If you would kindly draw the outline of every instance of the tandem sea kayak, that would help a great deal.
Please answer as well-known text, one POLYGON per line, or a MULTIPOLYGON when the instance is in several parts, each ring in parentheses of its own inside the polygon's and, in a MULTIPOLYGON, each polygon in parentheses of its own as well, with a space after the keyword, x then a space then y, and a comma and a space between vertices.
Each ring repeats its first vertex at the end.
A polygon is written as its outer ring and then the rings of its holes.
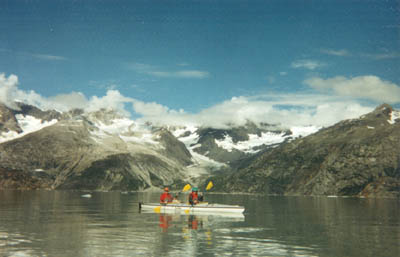
POLYGON ((200 203, 192 206, 192 205, 184 203, 170 203, 165 205, 158 203, 139 203, 139 209, 146 211, 150 211, 158 213, 177 213, 195 215, 203 214, 214 215, 225 215, 229 214, 236 215, 242 215, 245 209, 243 206, 235 205, 214 204, 206 203, 200 203))

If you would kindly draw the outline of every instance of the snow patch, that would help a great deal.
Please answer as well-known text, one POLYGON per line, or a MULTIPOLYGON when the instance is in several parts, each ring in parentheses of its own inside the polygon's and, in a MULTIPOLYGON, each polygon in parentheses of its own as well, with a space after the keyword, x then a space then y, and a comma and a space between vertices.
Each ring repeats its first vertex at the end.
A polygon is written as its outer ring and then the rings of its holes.
POLYGON ((281 143, 288 138, 295 138, 301 136, 306 136, 316 132, 320 129, 318 127, 310 126, 308 127, 295 127, 291 128, 292 135, 288 135, 284 132, 279 133, 269 132, 262 132, 260 137, 256 134, 249 134, 249 140, 245 141, 241 141, 234 143, 231 137, 228 135, 222 140, 215 140, 215 143, 220 147, 230 152, 235 149, 247 153, 256 153, 260 150, 254 150, 254 148, 263 145, 273 145, 281 143))
POLYGON ((28 115, 25 116, 21 114, 20 114, 15 115, 15 116, 19 126, 22 130, 23 132, 18 134, 18 133, 14 131, 4 132, 0 134, 0 143, 1 143, 19 138, 31 133, 38 131, 46 127, 53 125, 59 121, 56 119, 54 119, 50 121, 43 121, 32 116, 28 115))
POLYGON ((396 123, 396 119, 400 119, 400 111, 394 111, 394 109, 391 113, 391 119, 387 121, 389 122, 389 123, 393 125, 394 124, 396 123))
POLYGON ((189 149, 193 149, 201 146, 202 145, 198 144, 197 143, 199 139, 199 135, 196 133, 197 129, 196 127, 184 127, 186 128, 175 130, 173 133, 174 136, 180 141, 185 144, 185 146, 189 149), (184 137, 183 135, 188 132, 189 135, 184 137))
POLYGON ((99 129, 100 130, 106 133, 113 134, 118 134, 126 132, 129 132, 131 127, 134 126, 134 122, 131 120, 124 118, 120 119, 115 119, 111 121, 109 125, 105 124, 104 123, 100 121, 96 121, 95 124, 99 129))
POLYGON ((139 137, 140 136, 126 136, 120 135, 119 137, 125 142, 132 142, 142 144, 152 144, 157 145, 160 143, 158 142, 153 140, 153 135, 151 134, 143 134, 139 137))
POLYGON ((260 137, 256 134, 249 134, 249 141, 241 141, 234 143, 231 136, 227 135, 223 140, 215 140, 215 143, 220 147, 230 152, 234 149, 247 153, 255 153, 259 151, 252 148, 265 144, 266 145, 271 145, 283 142, 286 138, 285 133, 262 132, 260 137))
POLYGON ((98 129, 91 132, 91 134, 100 138, 104 138, 112 136, 118 136, 122 140, 127 143, 132 142, 142 144, 149 144, 158 145, 160 142, 155 141, 158 137, 153 135, 149 128, 147 126, 138 124, 131 120, 126 118, 119 118, 110 121, 109 124, 104 124, 103 122, 99 121, 94 122, 94 123, 98 129))
POLYGON ((304 137, 314 133, 321 129, 321 127, 313 126, 305 126, 303 127, 293 127, 290 129, 292 133, 292 137, 295 138, 299 137, 300 136, 304 137))
POLYGON ((189 166, 187 166, 187 171, 186 175, 190 178, 196 178, 201 176, 202 175, 207 174, 207 172, 205 168, 209 167, 212 168, 220 168, 226 166, 225 164, 215 161, 211 159, 204 155, 195 152, 190 149, 189 150, 192 155, 194 164, 189 166))
MULTIPOLYGON (((195 144, 195 145, 189 147, 190 148, 193 149, 193 150, 197 148, 200 148, 202 145, 201 144, 195 144)), ((188 147, 187 148, 188 148, 188 147)))
POLYGON ((175 137, 180 141, 185 144, 186 147, 189 151, 192 156, 192 160, 196 164, 188 166, 187 175, 190 177, 194 178, 206 173, 204 167, 219 168, 225 166, 225 164, 215 161, 209 158, 205 155, 199 154, 193 150, 197 148, 202 146, 198 142, 200 137, 197 133, 197 127, 192 126, 188 126, 183 128, 177 129, 172 132, 175 137), (188 136, 183 136, 186 135, 188 136))
POLYGON ((177 129, 172 132, 175 137, 177 138, 182 137, 185 133, 190 132, 190 134, 194 134, 197 130, 197 127, 193 126, 185 126, 187 127, 177 129))

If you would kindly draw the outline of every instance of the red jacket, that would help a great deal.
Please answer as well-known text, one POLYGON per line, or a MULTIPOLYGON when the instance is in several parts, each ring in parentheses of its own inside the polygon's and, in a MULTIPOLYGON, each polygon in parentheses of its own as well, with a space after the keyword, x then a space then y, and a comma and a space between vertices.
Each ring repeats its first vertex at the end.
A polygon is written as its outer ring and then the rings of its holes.
POLYGON ((198 200, 198 193, 196 192, 191 192, 189 195, 189 201, 192 200, 193 202, 197 202, 198 200))
POLYGON ((172 195, 167 192, 163 192, 165 193, 161 194, 160 199, 160 203, 171 202, 172 202, 173 198, 172 195))

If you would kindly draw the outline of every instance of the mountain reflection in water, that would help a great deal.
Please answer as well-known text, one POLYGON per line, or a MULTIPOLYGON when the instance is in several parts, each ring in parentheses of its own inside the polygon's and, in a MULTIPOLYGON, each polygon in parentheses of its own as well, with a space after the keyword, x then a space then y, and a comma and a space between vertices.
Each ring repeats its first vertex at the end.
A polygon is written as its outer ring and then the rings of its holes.
POLYGON ((372 199, 309 197, 287 197, 240 195, 221 195, 211 194, 207 196, 209 202, 225 204, 236 204, 245 206, 246 210, 244 217, 236 218, 211 215, 187 215, 138 212, 138 202, 156 202, 160 194, 144 193, 136 193, 122 194, 118 192, 91 192, 91 198, 81 197, 82 192, 51 191, 0 191, 0 256, 141 256, 325 256, 399 256, 400 248, 400 202, 396 199, 372 199))

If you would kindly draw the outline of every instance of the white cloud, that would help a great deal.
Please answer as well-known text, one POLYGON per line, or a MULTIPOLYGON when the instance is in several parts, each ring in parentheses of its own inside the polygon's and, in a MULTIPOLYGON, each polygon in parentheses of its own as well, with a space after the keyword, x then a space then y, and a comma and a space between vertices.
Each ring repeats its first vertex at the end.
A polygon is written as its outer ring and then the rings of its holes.
POLYGON ((197 120, 197 114, 190 114, 186 113, 182 110, 178 110, 180 111, 170 109, 167 107, 157 103, 153 102, 148 103, 135 99, 132 104, 134 111, 138 114, 143 116, 137 120, 145 122, 150 122, 157 125, 198 125, 202 123, 197 120))
POLYGON ((17 92, 18 78, 17 76, 12 74, 7 78, 4 73, 0 73, 0 102, 1 102, 10 107, 14 106, 13 101, 9 101, 9 99, 14 99, 17 92))
POLYGON ((169 109, 166 107, 154 102, 148 103, 143 102, 141 101, 135 100, 133 103, 133 107, 136 113, 138 113, 146 117, 159 117, 161 116, 169 113, 169 109))
POLYGON ((0 101, 6 105, 11 108, 19 108, 15 105, 15 101, 20 101, 37 106, 41 104, 46 102, 45 99, 38 94, 33 91, 27 91, 29 92, 23 91, 18 89, 18 77, 12 74, 7 78, 4 73, 0 73, 0 101))
POLYGON ((141 63, 136 63, 132 64, 128 64, 127 68, 139 73, 145 74, 156 77, 167 78, 185 78, 202 79, 206 78, 210 76, 210 73, 206 71, 196 70, 184 70, 170 71, 166 71, 155 66, 141 63))
POLYGON ((353 118, 363 114, 371 109, 362 106, 353 102, 342 101, 333 97, 309 94, 301 95, 294 94, 276 95, 270 95, 260 96, 256 98, 248 98, 242 97, 230 100, 203 111, 201 114, 208 120, 208 117, 211 117, 212 123, 224 122, 225 124, 231 122, 238 124, 243 124, 248 120, 259 123, 279 124, 284 127, 303 126, 309 125, 322 126, 330 125, 342 119, 353 118))
POLYGON ((29 54, 33 57, 40 59, 54 61, 62 61, 67 60, 67 58, 62 56, 51 55, 43 54, 29 54))
POLYGON ((362 54, 362 56, 368 58, 376 60, 393 59, 400 58, 400 53, 398 52, 387 52, 389 53, 384 53, 366 54, 362 54))
POLYGON ((305 83, 311 87, 319 91, 327 93, 333 93, 340 96, 344 96, 360 98, 371 100, 375 101, 379 103, 385 102, 391 104, 400 102, 400 87, 397 85, 388 81, 381 80, 379 77, 373 76, 361 76, 352 78, 348 78, 340 76, 332 78, 324 79, 318 77, 314 77, 306 80, 305 83))
POLYGON ((349 56, 351 55, 350 52, 344 49, 339 50, 329 49, 321 49, 321 52, 325 54, 336 56, 349 56))
POLYGON ((395 84, 381 80, 373 76, 367 76, 348 79, 341 77, 337 77, 330 79, 312 78, 304 82, 321 93, 307 94, 279 94, 273 93, 251 97, 236 97, 202 110, 197 113, 188 113, 182 110, 174 110, 155 102, 144 102, 134 98, 126 97, 116 90, 108 90, 105 96, 93 96, 89 98, 78 92, 54 96, 49 98, 43 97, 32 91, 26 92, 18 89, 18 77, 12 74, 7 78, 4 74, 0 74, 0 101, 10 105, 17 99, 44 109, 57 109, 63 111, 72 108, 81 108, 89 111, 93 111, 103 108, 112 108, 119 111, 123 114, 129 116, 131 107, 137 114, 143 116, 138 120, 147 121, 161 125, 205 125, 215 127, 225 127, 229 124, 243 125, 249 120, 258 123, 265 123, 279 125, 285 128, 289 127, 310 125, 317 126, 329 126, 341 120, 358 117, 376 108, 376 103, 369 105, 361 102, 353 96, 377 99, 378 94, 387 97, 392 94, 395 98, 392 102, 399 101, 399 88, 395 84), (377 89, 370 95, 367 91, 377 89))
POLYGON ((18 77, 15 75, 11 75, 7 78, 4 73, 0 75, 0 101, 9 107, 15 109, 19 107, 15 105, 15 101, 20 101, 35 106, 44 110, 53 109, 60 111, 67 111, 73 108, 79 108, 91 111, 99 110, 101 108, 112 108, 119 111, 125 115, 129 116, 130 113, 126 110, 125 105, 127 103, 132 103, 134 99, 122 96, 117 90, 108 90, 105 96, 101 97, 93 96, 88 100, 81 92, 73 92, 69 94, 61 94, 47 98, 40 95, 33 91, 25 91, 18 89, 18 77))
POLYGON ((248 121, 252 121, 256 123, 266 123, 284 128, 313 125, 314 126, 326 126, 331 125, 341 120, 358 117, 372 110, 374 107, 364 106, 354 101, 349 100, 345 101, 340 98, 314 94, 303 95, 293 94, 278 95, 280 94, 271 94, 254 97, 236 97, 206 109, 194 114, 171 110, 166 107, 154 103, 148 104, 143 103, 140 109, 136 106, 135 111, 140 112, 143 116, 140 120, 145 121, 149 121, 155 124, 182 125, 199 125, 210 126, 218 128, 225 128, 230 124, 243 125, 248 121))
POLYGON ((152 75, 157 77, 170 78, 190 78, 201 79, 209 77, 209 73, 204 71, 192 70, 181 70, 179 71, 170 72, 164 71, 150 71, 146 72, 147 74, 152 75))
POLYGON ((297 69, 302 68, 312 70, 316 70, 314 69, 320 68, 326 65, 322 63, 314 60, 298 60, 293 62, 292 61, 291 67, 297 69))
POLYGON ((13 53, 17 55, 24 56, 32 57, 38 59, 53 61, 64 61, 69 59, 67 58, 62 56, 52 55, 47 54, 35 53, 20 51, 13 51, 8 49, 2 48, 0 48, 0 52, 4 52, 13 53))
POLYGON ((125 105, 127 103, 131 103, 135 100, 134 99, 127 97, 123 96, 119 91, 115 90, 108 90, 105 96, 102 97, 92 96, 88 102, 84 109, 87 111, 95 111, 101 109, 112 109, 120 111, 123 115, 129 116, 129 111, 126 110, 125 105))
POLYGON ((60 94, 56 96, 50 97, 49 96, 49 101, 53 103, 56 103, 61 106, 59 109, 64 111, 76 108, 82 108, 88 104, 88 100, 82 93, 78 92, 73 92, 69 94, 60 94))
POLYGON ((328 55, 345 57, 352 56, 363 57, 375 60, 393 59, 400 58, 400 52, 395 52, 384 49, 381 53, 357 53, 351 54, 348 50, 344 49, 337 50, 333 49, 320 49, 320 52, 328 55))
POLYGON ((129 63, 131 64, 127 64, 126 67, 131 70, 133 70, 140 73, 146 73, 153 70, 157 69, 157 67, 150 65, 142 63, 129 63))

